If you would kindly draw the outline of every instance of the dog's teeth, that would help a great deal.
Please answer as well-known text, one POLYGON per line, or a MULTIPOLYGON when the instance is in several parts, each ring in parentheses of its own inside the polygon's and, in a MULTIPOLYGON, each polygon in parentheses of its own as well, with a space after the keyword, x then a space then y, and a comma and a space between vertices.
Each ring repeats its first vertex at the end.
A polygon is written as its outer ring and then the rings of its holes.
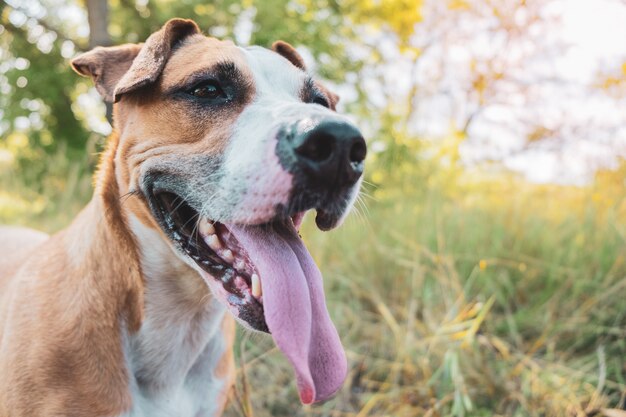
POLYGON ((222 248, 222 244, 217 235, 215 234, 211 234, 207 239, 207 243, 211 249, 216 250, 218 250, 222 248))
POLYGON ((245 264, 243 260, 241 259, 237 259, 234 264, 235 269, 239 271, 244 271, 245 267, 245 264))
POLYGON ((260 280, 258 275, 256 274, 252 274, 251 277, 252 291, 252 295, 256 298, 257 298, 261 297, 262 293, 262 289, 260 280))
POLYGON ((215 233, 215 226, 206 219, 204 217, 201 221, 199 226, 201 234, 206 235, 204 236, 216 234, 215 233))
POLYGON ((228 249, 227 249, 222 253, 222 257, 226 262, 231 263, 234 261, 234 255, 232 251, 228 249))

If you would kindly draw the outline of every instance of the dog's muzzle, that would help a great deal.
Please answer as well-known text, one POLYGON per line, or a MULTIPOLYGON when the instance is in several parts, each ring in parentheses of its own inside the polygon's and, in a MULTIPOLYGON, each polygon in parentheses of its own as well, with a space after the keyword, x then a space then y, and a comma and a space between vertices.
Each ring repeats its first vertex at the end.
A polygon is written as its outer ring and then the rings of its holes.
POLYGON ((307 118, 287 126, 279 132, 276 153, 284 169, 292 174, 294 179, 290 211, 303 211, 310 208, 318 209, 317 223, 319 227, 325 230, 333 227, 349 203, 351 190, 362 176, 367 149, 361 132, 351 124, 342 120, 326 119, 318 120, 307 118))

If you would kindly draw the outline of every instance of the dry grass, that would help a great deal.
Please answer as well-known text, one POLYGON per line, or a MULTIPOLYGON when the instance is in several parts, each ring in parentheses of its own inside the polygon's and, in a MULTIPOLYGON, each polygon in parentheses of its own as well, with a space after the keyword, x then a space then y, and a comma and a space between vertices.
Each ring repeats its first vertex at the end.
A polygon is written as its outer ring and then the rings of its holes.
MULTIPOLYGON (((412 184, 431 184, 418 187, 388 184, 385 189, 369 190, 373 197, 339 230, 322 234, 307 221, 302 234, 326 276, 327 303, 346 348, 350 364, 349 380, 333 401, 306 408, 299 404, 292 371, 269 337, 240 333, 236 346, 239 375, 226 416, 332 416, 336 417, 491 416, 594 416, 623 417, 626 403, 626 341, 626 206, 621 177, 588 189, 534 186, 503 177, 491 181, 445 176, 445 182, 430 177, 426 182, 416 176, 412 184)), ((90 196, 90 181, 83 168, 88 160, 69 166, 60 155, 52 175, 45 177, 45 187, 35 189, 28 173, 0 169, 0 223, 24 223, 53 232, 67 223, 90 196)))
POLYGON ((623 219, 623 204, 615 200, 612 207, 598 208, 597 190, 556 187, 552 190, 521 184, 503 191, 497 184, 479 186, 471 197, 481 203, 473 204, 459 194, 445 197, 440 191, 418 190, 402 199, 370 202, 368 218, 355 218, 338 231, 323 234, 307 224, 303 235, 325 274, 329 308, 347 349, 351 372, 344 388, 330 403, 306 408, 299 405, 290 368, 267 338, 242 335, 239 350, 239 378, 228 416, 352 416, 573 416, 610 415, 626 405, 625 377, 626 289, 625 241, 617 218, 623 219), (550 210, 562 213, 555 219, 550 210))

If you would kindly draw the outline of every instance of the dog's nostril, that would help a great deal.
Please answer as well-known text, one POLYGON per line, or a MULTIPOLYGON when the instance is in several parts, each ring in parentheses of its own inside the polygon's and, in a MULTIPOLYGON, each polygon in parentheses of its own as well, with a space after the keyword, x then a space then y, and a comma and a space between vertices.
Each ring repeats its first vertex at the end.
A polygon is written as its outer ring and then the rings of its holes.
POLYGON ((361 162, 365 159, 367 152, 366 144, 362 137, 354 138, 354 142, 350 150, 349 159, 350 157, 350 162, 354 162, 357 163, 361 162))
POLYGON ((322 134, 317 134, 310 137, 299 147, 295 150, 299 155, 316 162, 321 162, 325 161, 331 157, 334 151, 335 138, 328 134, 320 133, 322 134))

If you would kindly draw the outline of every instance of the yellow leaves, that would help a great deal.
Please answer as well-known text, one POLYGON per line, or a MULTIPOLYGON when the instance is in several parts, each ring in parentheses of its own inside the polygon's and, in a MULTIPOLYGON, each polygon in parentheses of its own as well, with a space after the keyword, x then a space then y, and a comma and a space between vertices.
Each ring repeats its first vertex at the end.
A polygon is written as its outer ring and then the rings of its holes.
POLYGON ((602 199, 602 195, 598 192, 594 192, 591 197, 592 201, 595 203, 599 203, 602 199))
POLYGON ((611 89, 615 87, 618 87, 624 83, 624 79, 620 77, 608 76, 602 81, 601 86, 602 88, 607 90, 611 89))
POLYGON ((484 321, 493 305, 495 301, 495 296, 491 296, 485 304, 480 304, 477 314, 475 319, 471 321, 471 325, 469 329, 468 329, 464 338, 464 342, 462 346, 467 346, 475 337, 480 327, 484 321))
POLYGON ((478 302, 470 303, 460 310, 459 313, 448 322, 443 324, 441 328, 441 333, 445 334, 449 334, 450 339, 462 341, 461 346, 463 348, 469 347, 470 344, 474 342, 477 333, 481 326, 485 320, 495 301, 495 297, 491 296, 485 303, 478 302))
POLYGON ((376 184, 382 184, 385 178, 385 173, 382 169, 378 169, 372 173, 371 177, 371 181, 375 183, 376 184))
POLYGON ((25 149, 28 145, 28 138, 26 134, 19 132, 14 132, 9 134, 6 141, 6 146, 8 150, 15 153, 20 150, 25 149))
POLYGON ((402 44, 407 44, 410 37, 414 32, 415 25, 423 20, 421 12, 423 0, 387 0, 383 1, 371 0, 354 0, 346 2, 345 13, 352 18, 352 20, 359 24, 363 24, 372 26, 376 28, 387 27, 397 34, 402 44))
POLYGON ((472 83, 473 90, 478 94, 479 99, 480 103, 485 103, 485 93, 489 85, 487 77, 483 74, 477 74, 472 83))
POLYGON ((551 130, 543 126, 536 126, 527 136, 526 138, 528 143, 536 142, 547 138, 553 134, 554 132, 551 130))
POLYGON ((448 9, 451 10, 469 10, 471 7, 469 2, 465 0, 450 0, 448 3, 448 9))
POLYGON ((400 44, 399 46, 400 52, 411 59, 415 59, 419 57, 422 53, 422 49, 411 45, 405 44, 400 44))
POLYGON ((53 137, 51 133, 48 131, 42 131, 41 134, 40 143, 44 146, 48 146, 52 145, 53 141, 53 137))
POLYGON ((4 7, 0 16, 0 22, 5 23, 9 22, 9 16, 12 10, 11 7, 4 7))
POLYGON ((122 34, 123 33, 121 25, 118 23, 112 22, 109 26, 109 32, 112 37, 120 37, 122 34))
POLYGON ((610 93, 617 95, 618 97, 622 97, 625 93, 626 85, 626 61, 620 67, 607 72, 604 72, 599 75, 598 80, 599 80, 596 84, 596 86, 610 93))
POLYGON ((198 4, 194 6, 194 12, 198 15, 210 15, 214 13, 215 11, 215 6, 211 4, 198 4))

